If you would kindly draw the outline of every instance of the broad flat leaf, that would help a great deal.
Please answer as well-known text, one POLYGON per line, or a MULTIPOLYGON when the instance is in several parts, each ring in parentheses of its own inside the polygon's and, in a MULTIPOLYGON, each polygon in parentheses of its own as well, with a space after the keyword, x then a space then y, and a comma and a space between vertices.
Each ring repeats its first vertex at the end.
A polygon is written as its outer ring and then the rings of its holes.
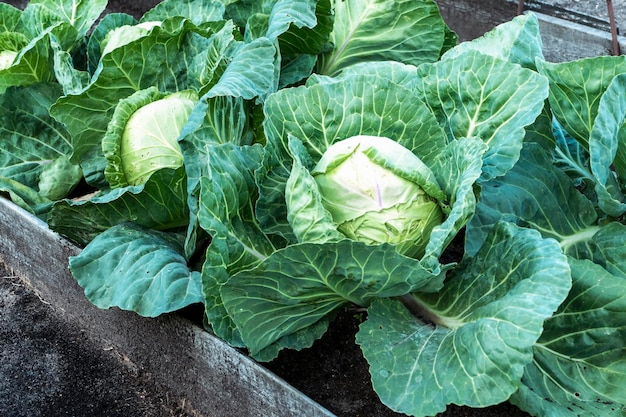
MULTIPOLYGON (((222 300, 241 333, 243 340, 253 356, 281 338, 307 328, 350 302, 364 307, 377 298, 400 296, 411 291, 428 288, 437 288, 441 283, 442 276, 437 276, 424 269, 416 260, 399 255, 391 245, 368 246, 362 243, 348 240, 321 244, 296 244, 276 251, 254 268, 240 271, 229 279, 221 288, 222 300)), ((300 350, 304 346, 288 346, 300 350)))
POLYGON ((408 64, 417 65, 427 62, 435 62, 439 58, 449 30, 440 15, 438 5, 432 0, 345 0, 334 2, 334 12, 335 20, 333 30, 330 35, 330 41, 334 45, 334 49, 321 57, 319 73, 329 75, 336 75, 343 69, 353 64, 368 61, 396 61, 408 64))
POLYGON ((16 7, 7 3, 2 2, 0 5, 0 32, 12 32, 17 30, 20 22, 22 11, 16 7))
POLYGON ((50 49, 50 34, 54 31, 58 29, 58 26, 50 26, 43 32, 30 40, 26 46, 20 50, 13 63, 10 67, 0 71, 0 94, 4 93, 8 87, 15 86, 27 86, 39 83, 53 82, 53 75, 48 60, 51 54, 50 49))
POLYGON ((94 73, 98 65, 101 55, 102 49, 101 44, 109 32, 119 27, 127 25, 135 25, 139 22, 132 16, 125 13, 106 13, 93 29, 87 41, 87 58, 88 70, 90 74, 94 73))
POLYGON ((518 160, 525 134, 524 128, 534 122, 541 112, 548 94, 548 81, 536 72, 470 49, 450 59, 445 59, 437 63, 421 65, 418 69, 418 76, 421 80, 416 86, 419 96, 428 104, 451 139, 465 137, 478 137, 490 146, 483 160, 483 181, 505 174, 518 160))
POLYGON ((349 74, 340 78, 318 77, 312 85, 281 90, 269 96, 264 107, 264 128, 267 139, 266 154, 263 171, 259 172, 259 182, 261 194, 258 208, 260 224, 268 232, 277 232, 289 237, 292 231, 286 219, 285 198, 285 184, 291 172, 292 161, 288 151, 289 134, 301 140, 313 160, 317 161, 332 143, 360 134, 386 137, 396 141, 412 151, 426 164, 431 163, 435 157, 443 151, 447 142, 445 137, 432 113, 412 92, 385 77, 373 75, 349 74))
POLYGON ((212 86, 207 93, 207 97, 226 96, 242 97, 249 100, 259 97, 263 97, 274 91, 278 82, 278 78, 276 74, 275 61, 277 53, 274 43, 267 38, 259 38, 248 43, 238 42, 235 51, 229 58, 230 63, 216 84, 212 86))
POLYGON ((52 16, 54 16, 54 20, 67 23, 75 29, 76 37, 72 41, 79 41, 84 37, 91 28, 93 24, 99 17, 105 9, 107 4, 107 0, 30 0, 25 9, 25 13, 28 14, 30 9, 35 6, 42 8, 52 16))
POLYGON ((362 324, 357 336, 357 342, 369 364, 374 388, 384 404, 396 411, 416 416, 429 416, 444 411, 448 403, 481 408, 505 401, 518 387, 525 367, 532 359, 532 347, 541 334, 543 321, 551 315, 565 298, 571 286, 570 270, 566 259, 556 242, 542 238, 536 231, 526 230, 509 223, 502 222, 497 225, 476 257, 465 259, 446 281, 443 290, 435 294, 418 294, 416 300, 435 320, 430 324, 412 315, 400 301, 386 299, 375 302, 368 310, 368 320, 362 324))
POLYGON ((158 3, 151 9, 146 12, 142 17, 140 22, 157 21, 163 21, 170 17, 181 16, 191 20, 194 24, 198 26, 206 22, 222 20, 225 11, 225 7, 223 2, 216 0, 188 0, 183 2, 175 0, 165 0, 158 3))
POLYGON ((570 417, 585 416, 624 416, 626 404, 626 358, 624 354, 626 335, 626 290, 624 278, 612 275, 599 266, 589 261, 581 261, 570 258, 573 286, 568 297, 553 317, 545 321, 543 333, 534 348, 534 359, 526 368, 521 388, 511 399, 514 404, 533 415, 566 416, 570 417))
POLYGON ((468 224, 466 235, 466 251, 474 253, 491 228, 501 219, 510 221, 540 231, 544 237, 557 240, 565 253, 577 259, 589 259, 602 266, 614 274, 626 276, 626 226, 616 222, 599 223, 593 204, 573 186, 569 177, 554 166, 549 154, 535 144, 527 144, 519 161, 513 169, 503 177, 486 183, 482 185, 481 198, 474 217, 468 224))
POLYGON ((456 59, 467 50, 475 50, 487 55, 517 64, 530 69, 535 69, 535 58, 543 59, 542 44, 538 20, 535 14, 529 13, 517 16, 511 20, 499 25, 484 35, 471 41, 461 43, 443 55, 442 60, 449 59, 456 59))
POLYGON ((566 130, 587 149, 589 148, 588 142, 599 107, 601 96, 617 74, 626 72, 626 57, 601 56, 560 63, 550 63, 538 60, 537 65, 538 71, 549 79, 550 87, 549 101, 553 114, 566 130))
POLYGON ((164 169, 155 172, 144 185, 118 188, 104 192, 87 200, 64 200, 56 202, 52 207, 48 220, 48 225, 58 233, 81 245, 85 245, 102 232, 115 225, 126 222, 133 222, 144 227, 163 230, 186 226, 188 219, 188 210, 186 204, 186 188, 185 173, 183 167, 176 170, 164 169))
POLYGON ((334 22, 334 15, 331 3, 331 0, 319 0, 313 1, 314 5, 307 7, 312 7, 314 12, 312 17, 308 8, 293 16, 290 9, 296 7, 299 11, 307 2, 295 2, 288 0, 281 0, 281 8, 282 14, 280 19, 276 18, 270 18, 269 25, 270 30, 269 33, 281 33, 278 38, 281 52, 283 58, 290 55, 308 54, 308 56, 316 56, 328 46, 329 35, 333 28, 334 22), (275 32, 272 28, 278 23, 283 22, 289 19, 293 20, 287 30, 283 32, 275 32), (286 10, 283 5, 289 5, 286 10))
POLYGON ((131 223, 127 223, 112 227, 98 236, 78 255, 70 258, 70 270, 80 286, 84 288, 86 297, 96 306, 103 309, 114 307, 132 311, 143 316, 152 317, 181 309, 189 305, 202 302, 200 273, 188 269, 186 260, 182 255, 182 246, 172 235, 140 227, 131 223))
POLYGON ((237 330, 223 305, 220 289, 232 274, 244 269, 252 268, 276 250, 273 241, 260 230, 254 215, 254 207, 257 197, 257 190, 253 175, 254 171, 260 164, 262 156, 262 149, 259 145, 253 146, 238 146, 230 144, 207 146, 206 159, 201 170, 206 173, 199 179, 199 196, 198 219, 200 225, 211 237, 211 243, 206 252, 206 259, 202 271, 202 278, 205 301, 206 315, 213 331, 222 338, 234 345, 242 344, 237 330))
POLYGON ((70 138, 64 127, 49 116, 48 109, 61 94, 59 84, 42 84, 25 87, 11 87, 0 98, 0 176, 13 180, 31 189, 45 198, 58 199, 65 197, 82 178, 82 174, 77 166, 68 163, 67 159, 71 151, 70 138), (58 169, 62 164, 65 169, 58 169))
POLYGON ((624 94, 626 90, 626 73, 615 76, 600 99, 597 116, 594 121, 589 140, 590 166, 596 180, 595 189, 598 196, 598 203, 602 211, 613 217, 618 217, 626 212, 626 203, 624 194, 615 183, 613 165, 622 184, 626 183, 626 129, 624 124, 626 117, 626 98, 624 94))
POLYGON ((573 186, 569 177, 554 166, 548 153, 535 144, 525 144, 519 162, 503 177, 492 180, 482 185, 480 200, 474 217, 468 225, 466 236, 466 249, 470 254, 476 252, 495 223, 502 219, 539 230, 546 237, 557 239, 565 251, 572 256, 587 253, 586 243, 599 229, 596 223, 597 216, 592 203, 573 186))

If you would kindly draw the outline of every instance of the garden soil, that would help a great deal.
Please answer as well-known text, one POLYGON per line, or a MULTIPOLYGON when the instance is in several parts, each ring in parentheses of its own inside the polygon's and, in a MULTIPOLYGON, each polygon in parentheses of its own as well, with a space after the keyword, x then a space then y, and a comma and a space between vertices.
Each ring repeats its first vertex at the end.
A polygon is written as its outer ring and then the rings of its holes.
MULTIPOLYGON (((130 417, 201 416, 182 398, 174 397, 122 354, 89 338, 84 331, 64 319, 64 315, 39 297, 26 281, 14 275, 0 263, 0 417, 40 417, 83 416, 130 417)), ((285 351, 274 361, 264 366, 340 417, 383 417, 400 416, 382 405, 371 388, 367 365, 353 339, 365 312, 349 309, 340 313, 325 336, 316 342, 313 347, 299 352, 285 351)), ((527 415, 508 403, 481 409, 451 406, 439 417, 522 417, 527 415)), ((570 8, 606 20, 606 3, 601 0, 553 0, 542 2, 570 8)), ((151 0, 134 2, 110 1, 107 12, 123 11, 138 17, 157 2, 151 0)), ((613 0, 617 24, 626 27, 626 0, 613 0)), ((7 1, 19 7, 24 7, 25 1, 7 1)))

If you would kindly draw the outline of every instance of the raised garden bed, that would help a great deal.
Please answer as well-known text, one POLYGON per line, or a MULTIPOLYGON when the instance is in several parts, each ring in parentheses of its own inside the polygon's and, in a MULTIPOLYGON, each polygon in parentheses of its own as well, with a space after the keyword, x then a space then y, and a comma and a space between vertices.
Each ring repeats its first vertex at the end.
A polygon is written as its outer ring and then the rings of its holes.
MULTIPOLYGON (((50 304, 55 317, 65 324, 72 324, 91 346, 102 346, 105 351, 115 353, 103 359, 104 367, 118 363, 144 380, 145 394, 141 394, 141 384, 132 387, 136 399, 153 398, 157 406, 144 413, 171 415, 256 415, 263 409, 263 415, 350 416, 369 415, 383 417, 400 415, 385 407, 372 389, 367 363, 354 339, 367 336, 357 334, 367 315, 366 310, 353 304, 337 309, 327 333, 310 347, 297 351, 283 350, 277 358, 260 366, 245 355, 245 350, 235 349, 202 330, 202 308, 192 303, 180 312, 163 314, 158 318, 148 319, 116 309, 100 310, 89 303, 67 269, 68 257, 81 254, 80 249, 49 230, 46 224, 4 200, 0 200, 0 258, 8 275, 20 277, 10 284, 29 288, 43 301, 50 304)), ((528 10, 535 10, 542 30, 545 58, 555 62, 605 54, 612 41, 604 27, 594 19, 577 23, 567 20, 576 14, 563 14, 560 7, 537 2, 527 2, 528 10)), ((517 2, 445 2, 440 3, 443 17, 462 40, 475 38, 500 23, 512 20, 517 2), (480 22, 488 22, 484 28, 465 22, 466 16, 480 16, 480 22), (477 32, 464 32, 469 27, 477 32)), ((497 406, 470 408, 451 405, 439 416, 524 416, 528 414, 505 402, 497 406)), ((464 235, 460 232, 441 256, 442 262, 458 262, 462 257, 464 235)), ((147 9, 137 5, 131 11, 111 2, 109 12, 121 10, 138 17, 147 9)), ((64 234, 75 237, 70 228, 64 227, 64 234)), ((58 215, 51 223, 59 225, 62 218, 58 215)), ((295 340, 289 340, 300 348, 307 346, 295 340)), ((124 407, 110 412, 128 413, 124 407)), ((558 293, 564 289, 555 284, 553 290, 558 293)), ((388 370, 381 370, 373 376, 388 374, 388 370)), ((109 380, 99 380, 98 384, 116 383, 109 380)), ((468 146, 479 146, 467 139, 468 146)), ((485 397, 484 393, 476 393, 476 397, 485 397)), ((217 170, 212 175, 223 174, 217 170)))

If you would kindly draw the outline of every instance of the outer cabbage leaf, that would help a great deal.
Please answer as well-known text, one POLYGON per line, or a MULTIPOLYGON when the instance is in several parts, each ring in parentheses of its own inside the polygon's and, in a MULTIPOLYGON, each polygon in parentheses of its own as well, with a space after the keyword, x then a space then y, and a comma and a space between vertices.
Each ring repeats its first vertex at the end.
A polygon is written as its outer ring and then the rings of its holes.
POLYGON ((221 288, 221 296, 227 310, 236 324, 251 355, 263 354, 263 349, 269 348, 275 352, 271 345, 286 336, 300 332, 299 344, 286 347, 297 349, 308 346, 319 336, 315 330, 309 337, 302 337, 304 330, 332 314, 341 307, 351 303, 363 306, 369 305, 374 299, 398 296, 427 287, 439 287, 443 278, 427 271, 416 260, 400 255, 388 244, 369 246, 362 243, 344 239, 340 241, 317 244, 308 243, 292 245, 276 251, 254 268, 240 271, 231 277, 221 288))
POLYGON ((63 126, 52 119, 48 114, 48 107, 62 94, 57 84, 42 84, 25 87, 11 87, 0 98, 0 177, 4 177, 31 189, 45 199, 55 200, 65 197, 83 177, 79 167, 68 162, 68 158, 71 151, 70 138, 63 126))
POLYGON ((495 223, 501 219, 532 227, 541 231, 545 236, 554 238, 565 243, 569 255, 575 256, 577 243, 583 242, 597 232, 597 216, 592 203, 573 187, 568 177, 552 165, 550 154, 534 144, 526 144, 517 165, 504 176, 482 184, 481 194, 475 217, 470 221, 466 235, 466 250, 470 253, 476 252, 495 223), (530 171, 533 175, 529 176, 530 171))
POLYGON ((22 48, 14 59, 13 63, 10 67, 0 70, 0 94, 4 92, 9 86, 27 86, 42 82, 51 82, 54 78, 53 72, 48 60, 51 56, 50 47, 50 35, 53 31, 60 30, 58 26, 50 26, 43 32, 29 41, 27 45, 22 48))
POLYGON ((258 173, 261 196, 257 209, 260 223, 266 232, 279 233, 295 241, 288 222, 285 204, 285 185, 291 172, 292 160, 289 154, 289 134, 301 140, 314 161, 318 160, 328 147, 334 142, 357 135, 383 136, 396 141, 413 152, 428 166, 445 148, 446 139, 435 118, 425 105, 410 91, 383 76, 350 74, 340 78, 317 77, 311 85, 281 90, 269 96, 264 107, 264 129, 267 140, 266 153, 263 169, 258 173))
POLYGON ((334 49, 321 56, 318 73, 329 75, 336 75, 345 68, 353 64, 366 61, 396 61, 414 65, 438 60, 444 46, 448 44, 447 36, 451 34, 439 12, 438 5, 432 0, 346 0, 333 2, 335 20, 333 30, 330 35, 330 41, 334 45, 334 49))
POLYGON ((187 175, 187 204, 189 208, 189 223, 185 249, 187 256, 190 257, 196 250, 196 242, 198 238, 198 220, 200 185, 200 177, 208 175, 210 156, 214 145, 229 143, 236 145, 252 145, 253 135, 249 128, 249 103, 239 97, 223 96, 209 98, 204 96, 191 114, 185 129, 181 135, 183 139, 179 142, 184 158, 184 164, 187 175))
POLYGON ((80 286, 84 288, 86 297, 95 305, 100 308, 118 307, 125 310, 133 311, 142 316, 154 317, 164 313, 175 311, 202 301, 200 272, 188 270, 186 259, 182 255, 182 245, 175 235, 143 228, 131 223, 125 223, 113 227, 96 237, 79 255, 70 257, 70 270, 80 286))
POLYGON ((140 22, 158 21, 162 21, 172 17, 181 16, 187 18, 195 25, 200 26, 204 23, 218 21, 223 19, 225 10, 224 2, 217 0, 190 0, 182 2, 177 0, 164 0, 156 4, 156 6, 149 10, 141 17, 140 22))
POLYGON ((537 62, 537 70, 549 79, 550 86, 549 101, 553 114, 564 128, 587 149, 589 149, 589 138, 597 115, 601 97, 615 76, 626 71, 626 57, 601 56, 559 63, 551 63, 539 60, 537 62))
POLYGON ((475 50, 487 55, 520 65, 526 68, 535 69, 535 62, 536 58, 543 59, 542 43, 538 20, 535 14, 529 13, 515 17, 511 20, 499 25, 484 35, 471 41, 461 43, 444 54, 442 59, 456 59, 468 50, 475 50))
POLYGON ((239 333, 224 307, 220 292, 220 288, 232 274, 255 266, 276 250, 275 242, 261 231, 254 215, 254 207, 258 193, 253 173, 260 165, 262 157, 262 146, 239 146, 229 143, 221 145, 206 145, 205 160, 200 159, 198 163, 203 174, 199 179, 199 204, 197 216, 200 225, 211 237, 210 245, 206 251, 206 258, 202 270, 203 291, 205 299, 206 316, 213 332, 233 345, 241 345, 239 333))
POLYGON ((626 335, 626 290, 624 284, 624 276, 615 276, 590 261, 569 259, 572 272, 573 287, 565 301, 556 313, 544 323, 544 332, 534 347, 534 359, 526 368, 519 391, 511 397, 511 402, 533 415, 544 415, 570 417, 584 416, 623 416, 626 405, 626 358, 624 354, 626 335))
POLYGON ((7 3, 2 2, 0 5, 0 33, 5 32, 13 32, 17 30, 19 26, 22 10, 19 9, 7 3))
POLYGON ((123 187, 103 192, 86 200, 62 200, 55 203, 51 209, 47 222, 51 229, 73 241, 81 245, 85 245, 101 233, 111 227, 120 223, 131 222, 144 227, 159 230, 173 229, 186 226, 188 222, 188 209, 186 203, 186 184, 184 167, 176 170, 166 169, 159 170, 143 185, 123 187))
POLYGON ((505 174, 518 160, 525 134, 524 128, 534 122, 544 107, 544 102, 548 95, 548 81, 536 72, 506 61, 470 49, 460 54, 433 64, 424 64, 418 68, 419 81, 416 86, 419 96, 428 104, 451 139, 465 137, 480 137, 490 148, 484 156, 482 181, 505 174))
MULTIPOLYGON (((30 0, 24 10, 23 19, 27 25, 36 24, 36 19, 33 20, 31 10, 36 14, 45 14, 45 19, 41 24, 43 29, 55 22, 62 22, 67 23, 74 29, 75 39, 68 39, 73 43, 80 42, 105 9, 107 4, 107 0, 30 0)), ((72 45, 64 45, 64 49, 71 49, 72 45)))
POLYGON ((501 222, 496 226, 477 256, 465 258, 446 280, 443 290, 438 293, 414 295, 423 312, 428 312, 430 323, 413 315, 397 300, 379 300, 368 309, 368 319, 361 326, 356 338, 370 366, 374 389, 385 404, 396 411, 418 416, 434 415, 445 410, 448 403, 482 408, 505 401, 518 387, 525 367, 532 359, 532 347, 541 334, 543 321, 551 315, 565 298, 571 286, 569 266, 557 243, 549 239, 544 239, 535 231, 523 229, 509 223, 501 222))
POLYGON ((526 144, 520 160, 512 170, 503 177, 486 183, 482 185, 481 198, 474 217, 468 224, 466 236, 466 251, 474 253, 497 221, 503 219, 540 231, 544 237, 556 238, 565 254, 577 259, 590 259, 615 274, 626 275, 626 226, 616 222, 600 223, 594 208, 594 204, 575 188, 568 177, 554 166, 548 153, 534 144, 526 144))
POLYGON ((598 114, 595 119, 590 133, 589 142, 590 166, 596 180, 595 188, 598 198, 598 203, 601 210, 613 217, 618 217, 626 213, 626 198, 623 191, 616 182, 614 176, 616 172, 621 184, 626 184, 626 98, 623 93, 626 89, 626 73, 615 76, 600 99, 598 107, 598 114))
POLYGON ((98 22, 89 36, 87 43, 87 58, 88 70, 91 75, 93 75, 97 67, 101 57, 103 48, 102 44, 108 33, 118 27, 137 24, 139 22, 132 16, 125 13, 108 13, 98 22))

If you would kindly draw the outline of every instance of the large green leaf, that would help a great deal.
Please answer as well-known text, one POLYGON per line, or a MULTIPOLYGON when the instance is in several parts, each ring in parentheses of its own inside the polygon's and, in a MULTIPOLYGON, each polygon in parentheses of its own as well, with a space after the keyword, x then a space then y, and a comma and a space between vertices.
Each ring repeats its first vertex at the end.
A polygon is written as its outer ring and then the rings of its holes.
POLYGON ((70 258, 70 270, 80 286, 84 288, 86 297, 96 306, 104 309, 112 307, 133 311, 143 316, 152 317, 181 309, 191 304, 202 302, 200 273, 188 269, 186 260, 182 255, 182 246, 176 236, 140 227, 129 222, 112 227, 98 236, 78 255, 70 258))
POLYGON ((318 73, 336 75, 343 69, 353 64, 368 61, 396 61, 414 65, 439 60, 449 30, 440 15, 438 5, 431 0, 344 0, 333 2, 335 21, 330 37, 334 50, 322 55, 318 73))
POLYGON ((17 30, 20 23, 20 18, 23 11, 5 2, 1 2, 0 5, 0 33, 5 32, 12 32, 17 30))
POLYGON ((63 30, 56 26, 51 26, 37 36, 31 39, 29 43, 21 49, 15 58, 13 64, 9 67, 0 71, 0 93, 3 93, 9 86, 27 86, 42 82, 49 82, 53 81, 53 72, 49 60, 51 56, 50 47, 50 34, 57 30, 63 30))
MULTIPOLYGON (((441 285, 442 276, 437 276, 424 269, 416 260, 398 254, 391 245, 370 246, 349 240, 320 244, 297 244, 278 250, 254 268, 241 271, 231 277, 220 289, 224 304, 240 331, 247 348, 255 355, 283 337, 306 329, 348 303, 366 306, 377 298, 400 296, 419 289, 436 288, 441 285)), ((290 346, 290 348, 301 349, 302 345, 290 346)))
POLYGON ((543 61, 537 61, 538 71, 549 79, 550 87, 549 102, 554 115, 567 131, 587 149, 589 139, 598 110, 601 97, 611 82, 615 75, 626 72, 626 57, 601 56, 559 63, 551 63, 543 61))
POLYGON ((289 134, 301 140, 313 160, 317 161, 329 146, 337 141, 357 135, 384 136, 396 141, 415 153, 427 166, 443 151, 447 142, 445 136, 431 112, 412 92, 385 76, 373 74, 362 75, 351 73, 342 78, 316 77, 311 85, 280 90, 269 97, 264 106, 265 119, 264 126, 267 139, 267 150, 264 168, 259 174, 261 197, 258 208, 260 221, 265 230, 291 236, 291 229, 288 224, 285 203, 285 185, 291 171, 292 161, 288 151, 289 134))
POLYGON ((44 198, 57 199, 65 197, 81 179, 82 174, 78 166, 69 164, 68 159, 71 149, 69 134, 65 131, 64 127, 49 116, 48 108, 62 94, 58 84, 42 84, 25 87, 12 87, 0 96, 0 177, 5 177, 30 188, 44 198))
POLYGON ((596 180, 595 189, 598 196, 598 203, 601 209, 610 216, 618 217, 626 212, 626 199, 623 192, 615 182, 613 166, 622 184, 626 184, 626 130, 625 126, 626 114, 626 98, 624 94, 626 90, 626 73, 615 76, 600 99, 598 107, 598 114, 594 121, 590 134, 589 141, 590 166, 596 180))
POLYGON ((535 144, 526 144, 519 161, 514 168, 503 177, 488 182, 482 185, 480 201, 475 216, 468 225, 466 244, 466 250, 470 253, 476 252, 495 223, 502 219, 537 229, 545 236, 557 239, 568 254, 575 256, 578 250, 585 252, 585 243, 598 231, 597 216, 592 203, 575 188, 568 177, 554 166, 548 153, 535 144))
POLYGON ((497 225, 477 255, 465 259, 446 281, 443 290, 437 294, 416 294, 416 300, 431 322, 412 315, 401 302, 393 300, 382 300, 374 303, 368 310, 368 320, 361 325, 357 339, 369 364, 374 388, 383 402, 396 411, 416 416, 434 415, 445 410, 447 403, 483 407, 505 401, 517 390, 525 367, 532 359, 532 347, 541 334, 543 321, 551 315, 565 298, 571 286, 569 266, 557 243, 541 237, 539 233, 502 222, 497 225))
MULTIPOLYGON (((75 29, 76 38, 71 40, 75 42, 81 41, 91 28, 94 23, 100 16, 105 9, 107 4, 107 0, 30 0, 25 9, 25 15, 28 15, 30 9, 37 8, 42 8, 48 13, 53 21, 63 22, 67 23, 75 29)), ((44 22, 44 27, 48 25, 52 22, 44 22)))
POLYGON ((204 163, 200 168, 204 174, 199 179, 199 196, 198 219, 200 226, 212 237, 210 245, 206 252, 206 259, 202 271, 203 288, 205 299, 206 315, 213 331, 233 345, 241 344, 237 329, 223 306, 220 289, 232 274, 244 269, 252 268, 276 250, 273 241, 261 231, 254 215, 254 207, 257 197, 257 190, 253 175, 254 171, 261 163, 262 149, 259 145, 253 146, 238 146, 231 143, 219 145, 207 146, 204 163))
POLYGON ((428 104, 451 139, 465 137, 478 137, 490 146, 484 157, 482 179, 487 180, 504 174, 516 163, 524 140, 526 126, 532 124, 541 112, 548 94, 548 81, 536 72, 497 58, 483 54, 476 50, 469 49, 460 54, 433 64, 424 64, 418 68, 419 81, 416 87, 421 98, 428 104))
POLYGON ((171 0, 164 0, 157 3, 156 6, 146 12, 141 18, 141 22, 158 21, 162 21, 172 17, 181 16, 191 20, 195 25, 199 26, 204 23, 209 22, 222 20, 224 15, 225 9, 224 2, 217 0, 189 0, 185 1, 171 0))
POLYGON ((538 20, 535 14, 529 13, 515 17, 511 20, 499 25, 484 35, 471 41, 461 43, 444 54, 442 59, 455 59, 468 50, 476 50, 482 53, 513 63, 519 64, 526 68, 535 69, 535 62, 537 58, 543 59, 542 42, 538 20))
POLYGON ((85 245, 102 232, 115 225, 126 222, 133 222, 144 227, 163 230, 186 226, 188 221, 188 209, 186 203, 186 189, 185 172, 182 167, 176 170, 163 169, 154 173, 144 185, 122 187, 100 193, 92 198, 77 201, 69 200, 61 200, 54 204, 47 220, 50 227, 58 233, 81 245, 85 245))
POLYGON ((535 144, 527 144, 518 163, 506 176, 483 184, 481 192, 481 199, 477 207, 475 216, 468 225, 466 236, 466 250, 470 253, 474 253, 480 245, 495 223, 501 219, 515 222, 520 225, 536 229, 545 237, 556 239, 565 253, 577 259, 589 259, 602 266, 612 273, 626 276, 626 226, 616 222, 600 223, 594 208, 594 204, 575 188, 568 177, 554 166, 549 154, 535 144))
POLYGON ((545 321, 543 333, 534 348, 534 359, 526 368, 520 389, 511 399, 514 404, 534 415, 573 417, 580 416, 602 416, 613 417, 624 416, 626 405, 626 358, 624 354, 626 335, 626 290, 624 276, 616 277, 592 262, 569 259, 572 272, 573 287, 568 297, 553 317, 545 321))
POLYGON ((240 42, 228 46, 231 50, 227 59, 229 64, 215 85, 213 85, 207 93, 207 97, 226 96, 242 97, 249 100, 259 97, 264 97, 272 92, 277 88, 278 78, 276 74, 275 60, 277 59, 277 51, 273 42, 267 38, 258 38, 248 43, 240 42))

